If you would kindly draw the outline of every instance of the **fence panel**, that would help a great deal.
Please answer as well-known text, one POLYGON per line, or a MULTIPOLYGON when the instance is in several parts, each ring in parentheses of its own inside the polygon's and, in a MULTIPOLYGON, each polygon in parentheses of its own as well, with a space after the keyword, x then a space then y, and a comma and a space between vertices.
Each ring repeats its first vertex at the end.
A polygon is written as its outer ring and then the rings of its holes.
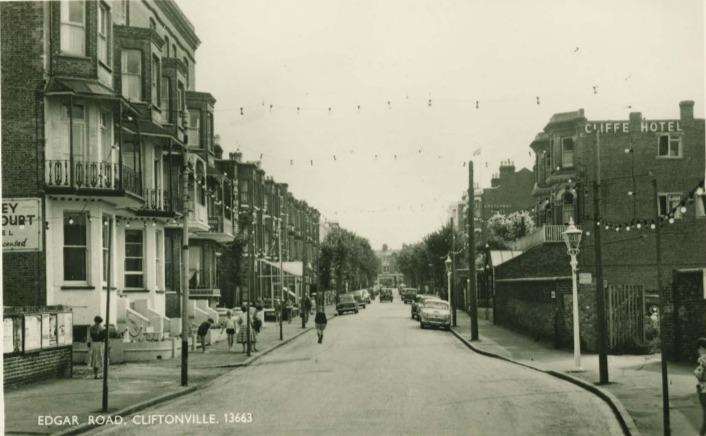
POLYGON ((644 322, 645 318, 644 309, 644 290, 642 286, 634 285, 609 285, 606 289, 607 295, 608 331, 609 347, 611 351, 620 351, 633 350, 644 345, 645 341, 644 332, 644 322))

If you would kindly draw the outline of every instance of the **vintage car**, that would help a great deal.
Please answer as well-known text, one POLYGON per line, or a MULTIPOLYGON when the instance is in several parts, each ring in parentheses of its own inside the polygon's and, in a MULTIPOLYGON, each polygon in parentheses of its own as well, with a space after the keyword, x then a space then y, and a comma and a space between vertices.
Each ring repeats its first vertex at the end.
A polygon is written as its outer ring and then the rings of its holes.
POLYGON ((419 319, 419 311, 420 309, 426 301, 434 299, 441 301, 437 296, 433 295, 416 295, 413 300, 411 304, 411 319, 419 319))
POLYGON ((412 288, 405 288, 400 291, 400 293, 402 301, 406 304, 412 302, 414 298, 418 293, 418 289, 412 288))
POLYGON ((424 302, 419 311, 419 316, 420 328, 424 329, 428 326, 442 327, 443 328, 450 329, 451 325, 451 314, 449 304, 443 300, 435 299, 431 299, 424 302))
POLYGON ((336 306, 336 309, 339 315, 341 315, 346 312, 351 312, 358 313, 359 309, 358 310, 359 305, 351 294, 343 294, 339 296, 339 301, 336 306))
POLYGON ((380 302, 386 301, 393 302, 393 295, 392 290, 388 288, 384 288, 380 293, 380 302))

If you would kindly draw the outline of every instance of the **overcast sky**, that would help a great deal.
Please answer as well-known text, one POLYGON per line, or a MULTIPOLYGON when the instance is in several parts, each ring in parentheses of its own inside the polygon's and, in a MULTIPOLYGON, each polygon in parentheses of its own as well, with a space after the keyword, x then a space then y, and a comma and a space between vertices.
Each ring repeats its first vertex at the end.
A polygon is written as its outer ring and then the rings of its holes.
POLYGON ((197 52, 196 90, 211 92, 217 98, 215 124, 225 153, 239 148, 247 161, 262 158, 262 167, 278 181, 287 182, 295 195, 321 211, 323 216, 368 238, 375 249, 386 243, 394 248, 417 240, 444 223, 449 203, 460 198, 467 185, 467 170, 461 163, 473 157, 481 187, 487 187, 501 160, 512 159, 518 169, 532 166, 528 144, 553 113, 585 108, 588 119, 627 119, 630 111, 641 111, 646 118, 678 117, 678 101, 695 99, 697 117, 703 117, 704 61, 703 8, 701 0, 601 0, 587 1, 427 0, 267 0, 178 0, 203 43, 197 52))

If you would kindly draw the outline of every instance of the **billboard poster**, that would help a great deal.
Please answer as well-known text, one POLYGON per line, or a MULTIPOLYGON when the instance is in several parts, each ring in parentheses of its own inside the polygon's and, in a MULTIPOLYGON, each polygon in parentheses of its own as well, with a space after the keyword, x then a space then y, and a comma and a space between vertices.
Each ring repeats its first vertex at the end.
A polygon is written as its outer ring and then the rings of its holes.
POLYGON ((14 329, 14 323, 12 318, 4 318, 4 329, 3 350, 4 354, 11 353, 15 352, 14 329))
POLYGON ((65 313, 61 313, 57 314, 57 342, 59 346, 64 346, 72 344, 72 313, 69 312, 65 313))
POLYGON ((2 234, 3 252, 18 252, 41 251, 42 247, 42 230, 43 222, 41 214, 41 204, 39 198, 3 198, 2 203, 2 234))
POLYGON ((55 314, 44 313, 42 316, 42 337, 41 348, 53 348, 57 346, 57 315, 55 314))
POLYGON ((25 321, 24 335, 25 341, 25 345, 24 352, 29 351, 41 349, 41 339, 42 333, 41 329, 42 319, 41 315, 25 315, 24 319, 25 321))

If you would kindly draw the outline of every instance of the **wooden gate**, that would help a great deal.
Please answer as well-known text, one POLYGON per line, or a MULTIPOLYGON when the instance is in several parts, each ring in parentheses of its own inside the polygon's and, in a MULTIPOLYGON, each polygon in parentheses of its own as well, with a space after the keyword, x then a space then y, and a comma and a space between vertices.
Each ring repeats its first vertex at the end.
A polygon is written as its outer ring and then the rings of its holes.
POLYGON ((644 332, 645 307, 644 287, 637 285, 610 285, 606 287, 607 300, 608 330, 609 350, 614 351, 630 351, 642 346, 645 342, 644 332))

